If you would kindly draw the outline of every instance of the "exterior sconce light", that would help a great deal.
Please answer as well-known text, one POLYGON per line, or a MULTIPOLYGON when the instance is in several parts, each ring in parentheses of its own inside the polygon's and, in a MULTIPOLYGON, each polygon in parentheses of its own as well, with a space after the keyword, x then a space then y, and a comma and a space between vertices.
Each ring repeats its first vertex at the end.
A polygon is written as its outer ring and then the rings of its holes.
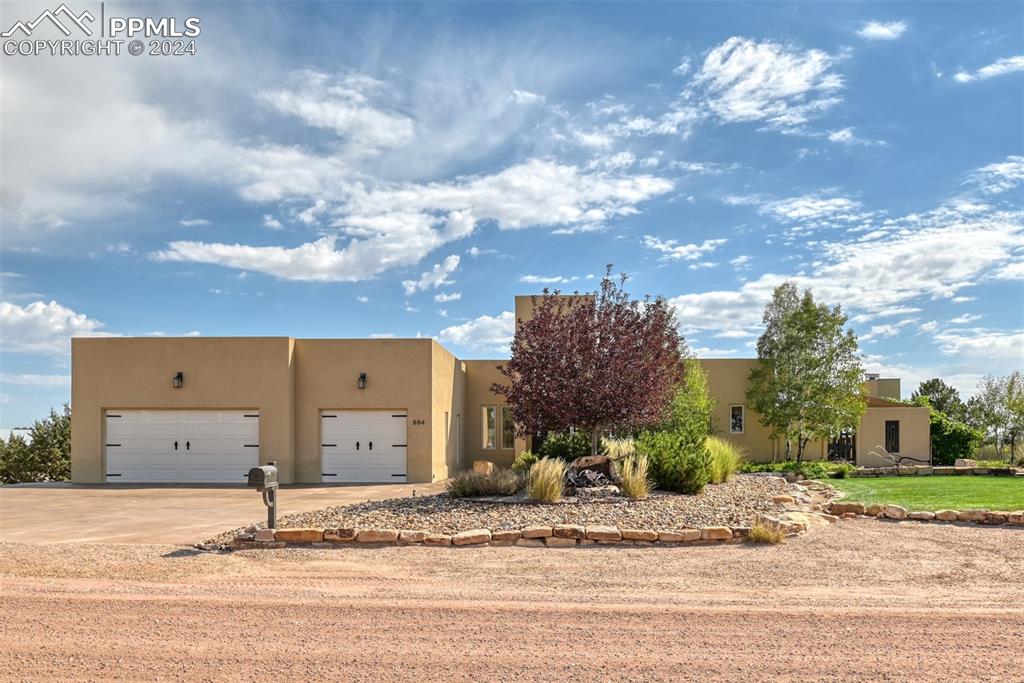
POLYGON ((358 377, 357 384, 358 389, 365 389, 366 385, 367 377, 365 372, 361 372, 358 377))
POLYGON ((183 372, 178 371, 173 378, 172 383, 173 388, 178 389, 182 388, 184 380, 183 372))

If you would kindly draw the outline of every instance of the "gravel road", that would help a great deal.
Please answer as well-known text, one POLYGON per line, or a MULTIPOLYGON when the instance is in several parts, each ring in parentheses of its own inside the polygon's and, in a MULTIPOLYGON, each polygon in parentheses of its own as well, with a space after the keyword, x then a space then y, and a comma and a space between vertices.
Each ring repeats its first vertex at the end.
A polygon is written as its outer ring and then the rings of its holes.
POLYGON ((0 680, 88 680, 575 681, 1016 681, 1024 670, 1020 637, 1024 627, 1024 530, 885 522, 857 518, 814 530, 781 546, 552 549, 512 548, 410 548, 250 551, 219 555, 170 546, 0 544, 0 645, 4 652, 0 680))

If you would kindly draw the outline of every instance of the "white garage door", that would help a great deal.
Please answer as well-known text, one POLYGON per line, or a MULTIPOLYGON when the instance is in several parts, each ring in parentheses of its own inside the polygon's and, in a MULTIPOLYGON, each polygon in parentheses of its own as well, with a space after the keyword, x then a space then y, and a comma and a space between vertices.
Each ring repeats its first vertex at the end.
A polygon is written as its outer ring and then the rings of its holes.
POLYGON ((245 483, 249 468, 258 465, 259 447, 259 416, 256 411, 222 410, 108 410, 106 414, 106 470, 108 482, 245 483))
POLYGON ((323 482, 406 482, 406 428, 407 418, 406 411, 324 411, 321 415, 321 457, 323 482))

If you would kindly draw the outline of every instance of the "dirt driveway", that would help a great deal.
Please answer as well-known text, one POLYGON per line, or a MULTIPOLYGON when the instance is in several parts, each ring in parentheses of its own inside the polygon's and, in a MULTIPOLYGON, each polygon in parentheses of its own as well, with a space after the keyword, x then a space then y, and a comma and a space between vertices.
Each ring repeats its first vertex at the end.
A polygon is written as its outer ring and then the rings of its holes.
POLYGON ((0 544, 0 645, 5 653, 0 679, 434 681, 1020 681, 1024 663, 1020 639, 1024 626, 1024 530, 894 523, 860 519, 821 529, 777 547, 599 548, 565 550, 521 548, 412 548, 252 551, 217 556, 166 546, 0 544))
MULTIPOLYGON (((0 486, 0 541, 26 542, 149 543, 186 544, 200 542, 221 531, 266 519, 266 511, 258 491, 238 486, 77 486, 68 484, 0 486)), ((290 486, 282 488, 279 495, 279 515, 301 512, 332 506, 409 495, 412 491, 427 494, 443 491, 443 482, 429 484, 398 484, 335 486, 290 486)))

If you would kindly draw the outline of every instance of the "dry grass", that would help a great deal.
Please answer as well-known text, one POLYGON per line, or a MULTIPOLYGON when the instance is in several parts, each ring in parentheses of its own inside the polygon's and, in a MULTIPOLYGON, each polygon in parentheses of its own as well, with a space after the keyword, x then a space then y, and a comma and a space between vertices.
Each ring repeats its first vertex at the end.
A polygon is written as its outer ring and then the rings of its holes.
POLYGON ((785 539, 785 535, 783 531, 776 526, 758 520, 752 527, 748 536, 749 540, 754 543, 775 544, 783 543, 785 539))
POLYGON ((515 494, 521 486, 520 477, 510 470, 499 470, 490 476, 470 471, 463 472, 449 479, 446 483, 447 492, 452 496, 461 498, 465 497, 488 496, 497 495, 506 496, 515 494))
POLYGON ((621 491, 631 498, 639 500, 646 499, 650 494, 653 488, 653 481, 649 475, 649 462, 645 455, 627 457, 623 460, 620 467, 620 476, 621 480, 620 487, 621 491))
POLYGON ((534 501, 550 503, 558 502, 561 498, 564 486, 566 467, 566 463, 560 459, 548 458, 542 458, 530 468, 527 478, 526 491, 529 498, 534 501))
POLYGON ((714 484, 721 484, 731 479, 742 463, 744 459, 742 450, 736 446, 721 438, 712 436, 707 438, 706 445, 711 457, 711 473, 710 482, 714 484))
POLYGON ((624 438, 613 438, 604 437, 602 441, 606 454, 613 460, 621 460, 635 455, 635 447, 634 440, 628 437, 624 438))

